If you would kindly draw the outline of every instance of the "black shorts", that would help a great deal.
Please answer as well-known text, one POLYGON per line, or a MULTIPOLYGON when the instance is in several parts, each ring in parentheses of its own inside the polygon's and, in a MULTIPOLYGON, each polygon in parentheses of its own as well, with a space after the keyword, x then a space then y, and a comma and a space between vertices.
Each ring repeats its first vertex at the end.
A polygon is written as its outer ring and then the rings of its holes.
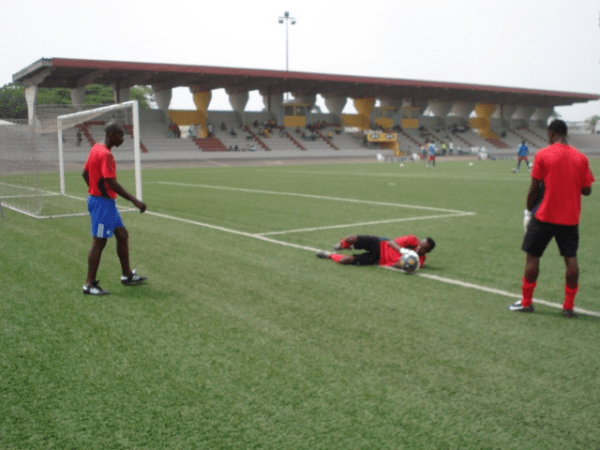
POLYGON ((541 257, 553 236, 556 240, 561 256, 566 257, 575 257, 577 253, 579 240, 578 226, 569 226, 552 224, 540 221, 533 217, 528 226, 522 245, 522 249, 530 255, 536 257, 541 257))
POLYGON ((354 248, 358 250, 366 250, 366 252, 358 254, 354 254, 354 262, 351 264, 360 266, 371 265, 376 265, 379 263, 380 255, 380 243, 382 238, 376 236, 364 235, 357 235, 357 241, 354 245, 354 248))

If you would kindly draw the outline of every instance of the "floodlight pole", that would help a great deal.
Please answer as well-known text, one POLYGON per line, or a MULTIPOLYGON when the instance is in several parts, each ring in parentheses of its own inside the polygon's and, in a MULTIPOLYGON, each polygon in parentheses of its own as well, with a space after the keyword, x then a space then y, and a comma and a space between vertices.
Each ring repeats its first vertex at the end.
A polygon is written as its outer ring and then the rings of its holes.
POLYGON ((289 71, 289 22, 291 19, 291 25, 295 25, 296 23, 296 19, 290 16, 288 11, 286 11, 283 16, 279 16, 279 24, 283 24, 285 20, 286 34, 286 72, 289 71))

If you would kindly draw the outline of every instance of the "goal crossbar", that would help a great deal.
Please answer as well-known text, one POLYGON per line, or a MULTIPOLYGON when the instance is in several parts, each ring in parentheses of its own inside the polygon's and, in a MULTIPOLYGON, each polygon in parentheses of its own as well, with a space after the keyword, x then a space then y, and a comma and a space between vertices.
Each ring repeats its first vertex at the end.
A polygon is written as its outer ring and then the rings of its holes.
POLYGON ((84 111, 63 115, 57 117, 59 160, 60 182, 60 191, 61 195, 66 195, 65 174, 64 149, 63 144, 63 127, 73 123, 79 123, 82 117, 90 120, 98 116, 112 111, 125 109, 131 107, 132 109, 132 117, 134 149, 134 166, 136 175, 135 179, 136 197, 142 201, 141 166, 141 157, 139 113, 139 107, 137 99, 121 103, 93 109, 93 110, 84 111))

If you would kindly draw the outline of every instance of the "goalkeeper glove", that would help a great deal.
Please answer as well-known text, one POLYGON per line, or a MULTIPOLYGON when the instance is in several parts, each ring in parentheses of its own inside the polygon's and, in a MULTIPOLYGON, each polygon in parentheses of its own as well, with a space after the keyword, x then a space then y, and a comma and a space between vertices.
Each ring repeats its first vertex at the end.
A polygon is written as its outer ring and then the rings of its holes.
POLYGON ((527 232, 527 229, 530 221, 532 217, 532 212, 528 210, 524 210, 523 223, 524 231, 527 232))

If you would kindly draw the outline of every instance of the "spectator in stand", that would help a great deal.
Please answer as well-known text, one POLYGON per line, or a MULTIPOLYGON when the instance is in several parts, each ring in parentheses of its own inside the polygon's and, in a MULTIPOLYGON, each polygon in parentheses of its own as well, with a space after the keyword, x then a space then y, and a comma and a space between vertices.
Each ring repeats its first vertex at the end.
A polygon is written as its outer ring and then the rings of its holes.
POLYGON ((225 123, 226 122, 222 122, 220 126, 222 132, 223 131, 227 131, 227 127, 225 123))
POLYGON ((235 131, 233 127, 232 126, 230 133, 231 136, 233 137, 237 137, 237 133, 235 131))

